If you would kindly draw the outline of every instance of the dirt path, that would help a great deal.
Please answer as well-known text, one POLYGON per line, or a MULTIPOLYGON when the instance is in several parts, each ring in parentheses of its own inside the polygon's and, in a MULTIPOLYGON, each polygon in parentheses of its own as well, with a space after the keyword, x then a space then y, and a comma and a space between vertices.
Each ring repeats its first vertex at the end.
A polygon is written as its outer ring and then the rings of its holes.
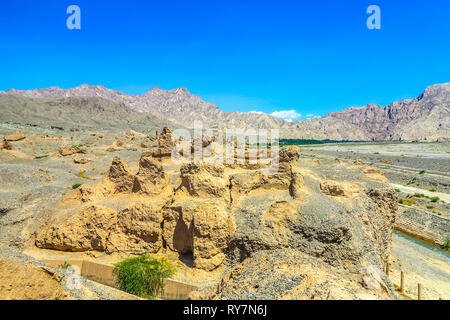
POLYGON ((426 190, 418 188, 400 185, 396 184, 392 184, 392 188, 398 189, 405 193, 415 194, 416 193, 420 193, 430 197, 438 197, 448 203, 450 203, 450 194, 438 192, 433 192, 426 190))
POLYGON ((443 253, 431 249, 423 245, 408 239, 398 233, 393 233, 393 245, 391 255, 393 259, 393 263, 391 267, 390 278, 393 283, 398 286, 400 285, 400 271, 405 272, 405 294, 412 298, 417 299, 417 284, 421 282, 422 288, 422 299, 450 299, 450 258, 443 253))

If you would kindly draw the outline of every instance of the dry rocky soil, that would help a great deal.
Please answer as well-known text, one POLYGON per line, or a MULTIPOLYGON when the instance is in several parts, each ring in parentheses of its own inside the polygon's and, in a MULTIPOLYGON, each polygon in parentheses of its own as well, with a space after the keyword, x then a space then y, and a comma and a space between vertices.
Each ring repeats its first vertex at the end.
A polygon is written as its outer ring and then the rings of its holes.
MULTIPOLYGON (((359 160, 338 154, 333 149, 290 146, 280 149, 278 172, 268 175, 263 174, 264 163, 250 164, 245 157, 244 163, 230 165, 201 163, 177 164, 169 158, 175 141, 169 127, 148 135, 131 130, 73 131, 7 124, 0 126, 0 136, 4 138, 0 149, 0 299, 123 299, 123 293, 82 278, 81 289, 72 289, 67 284, 67 274, 42 262, 46 259, 81 259, 110 263, 135 255, 145 253, 167 256, 177 264, 176 279, 196 285, 198 289, 190 294, 192 299, 398 299, 393 282, 382 270, 385 264, 401 257, 392 256, 394 223, 400 194, 390 184, 403 182, 402 170, 407 170, 400 154, 387 159, 393 162, 389 170, 383 170, 379 164, 380 159, 369 162, 374 155, 358 156, 359 160)), ((427 174, 413 174, 419 186, 448 194, 448 180, 441 173, 448 172, 448 158, 443 157, 442 163, 423 159, 418 170, 427 169, 427 174)), ((435 210, 448 214, 448 204, 439 202, 435 210)), ((203 148, 212 145, 212 140, 205 138, 203 148)), ((447 265, 441 263, 444 273, 449 271, 447 265)))

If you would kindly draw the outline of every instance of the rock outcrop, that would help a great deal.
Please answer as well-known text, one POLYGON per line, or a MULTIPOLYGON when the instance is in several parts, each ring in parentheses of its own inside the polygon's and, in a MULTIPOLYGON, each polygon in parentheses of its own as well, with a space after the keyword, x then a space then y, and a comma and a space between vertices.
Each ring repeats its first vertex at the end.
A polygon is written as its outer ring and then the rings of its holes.
POLYGON ((76 164, 86 164, 92 161, 90 160, 92 159, 86 158, 74 158, 73 161, 76 164))
POLYGON ((118 157, 114 157, 114 158, 110 167, 108 175, 108 179, 114 184, 115 188, 115 192, 119 192, 129 193, 133 190, 135 178, 127 164, 122 160, 118 157))
MULTIPOLYGON (((343 170, 341 164, 333 162, 317 166, 311 161, 304 161, 299 165, 300 149, 291 146, 280 150, 278 172, 266 175, 259 169, 232 168, 222 165, 202 163, 183 164, 179 169, 179 175, 171 170, 172 180, 164 169, 165 163, 155 159, 150 151, 142 154, 136 175, 119 157, 114 157, 108 176, 103 180, 76 190, 81 208, 60 214, 37 234, 36 243, 37 247, 76 251, 102 251, 108 253, 130 253, 157 252, 163 248, 177 253, 194 268, 211 271, 225 264, 238 268, 239 264, 264 250, 289 253, 291 249, 300 257, 313 257, 315 265, 332 267, 334 271, 324 271, 324 275, 341 273, 357 275, 350 288, 361 282, 361 272, 371 265, 380 268, 389 258, 392 232, 397 204, 396 193, 383 183, 365 178, 365 167, 350 166, 343 170), (83 202, 91 202, 87 207, 83 202)), ((337 292, 338 283, 326 296, 352 295, 350 291, 337 292)), ((310 297, 306 291, 297 297, 310 297)), ((316 278, 308 273, 305 277, 311 277, 314 282, 316 278)), ((217 295, 228 296, 218 290, 217 295)))
POLYGON ((36 238, 36 246, 42 248, 55 249, 65 251, 88 251, 92 250, 101 251, 105 251, 110 228, 117 222, 117 213, 113 210, 109 208, 95 205, 90 205, 73 211, 58 215, 48 223, 38 234, 36 238))
POLYGON ((199 291, 191 293, 191 298, 196 299, 254 300, 270 300, 274 299, 285 300, 347 300, 388 299, 394 297, 393 291, 389 287, 389 280, 379 272, 378 281, 372 281, 378 285, 371 290, 367 290, 360 285, 360 278, 345 271, 331 268, 319 259, 291 249, 277 250, 259 251, 226 273, 217 286, 210 290, 199 291))
POLYGON ((344 182, 339 183, 335 181, 329 180, 325 180, 327 181, 321 181, 320 184, 320 190, 325 194, 331 196, 340 197, 338 196, 346 197, 350 196, 353 193, 358 191, 358 186, 355 184, 352 185, 344 182))
POLYGON ((14 148, 10 142, 4 138, 1 144, 0 145, 0 150, 14 150, 14 148))
POLYGON ((134 181, 133 192, 138 192, 150 195, 155 195, 159 194, 168 186, 169 182, 169 178, 163 168, 161 164, 156 161, 152 156, 147 154, 143 154, 139 162, 139 171, 136 175, 134 181))
POLYGON ((106 150, 106 151, 111 152, 119 151, 123 149, 127 148, 127 145, 125 141, 121 138, 120 137, 116 137, 116 139, 106 150))
POLYGON ((162 217, 160 208, 150 204, 138 203, 117 212, 103 206, 91 205, 68 212, 49 222, 36 237, 36 247, 78 252, 87 251, 103 251, 109 254, 117 252, 136 254, 140 254, 149 252, 153 253, 158 252, 162 245, 161 234, 161 225, 162 217))
POLYGON ((157 253, 162 246, 161 229, 162 216, 160 208, 151 204, 137 203, 118 212, 116 221, 109 230, 109 235, 107 239, 106 253, 122 252, 132 254, 153 253, 157 253))
POLYGON ((164 239, 171 250, 184 254, 193 254, 193 266, 197 268, 209 271, 214 269, 221 265, 225 260, 225 256, 224 252, 235 229, 234 223, 226 209, 225 202, 218 200, 214 200, 202 201, 190 199, 186 201, 179 201, 172 204, 164 211, 164 239))
POLYGON ((153 148, 151 151, 151 155, 156 158, 171 157, 172 153, 172 151, 174 148, 176 144, 175 137, 172 130, 168 127, 164 127, 162 131, 162 132, 157 131, 156 136, 157 148, 153 148))
POLYGON ((79 153, 83 154, 87 153, 85 149, 80 149, 82 148, 77 147, 61 146, 58 151, 62 156, 69 156, 75 154, 79 154, 79 153))
POLYGON ((26 263, 21 263, 0 259, 0 297, 4 300, 67 300, 71 298, 69 294, 62 288, 62 277, 52 270, 45 267, 41 267, 26 263))
POLYGON ((228 180, 224 174, 224 165, 208 164, 201 163, 201 164, 190 163, 182 165, 180 169, 181 179, 181 188, 185 189, 191 196, 211 198, 227 198, 227 192, 229 191, 228 180))

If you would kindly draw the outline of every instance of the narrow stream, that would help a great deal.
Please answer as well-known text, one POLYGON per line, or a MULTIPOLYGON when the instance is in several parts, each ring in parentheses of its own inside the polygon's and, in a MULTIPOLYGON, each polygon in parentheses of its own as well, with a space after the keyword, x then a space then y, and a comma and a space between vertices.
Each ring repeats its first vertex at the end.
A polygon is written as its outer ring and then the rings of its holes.
POLYGON ((393 233, 398 236, 421 246, 427 249, 431 250, 448 258, 450 258, 450 252, 445 250, 440 249, 434 246, 433 246, 426 242, 415 238, 396 230, 394 230, 393 233))

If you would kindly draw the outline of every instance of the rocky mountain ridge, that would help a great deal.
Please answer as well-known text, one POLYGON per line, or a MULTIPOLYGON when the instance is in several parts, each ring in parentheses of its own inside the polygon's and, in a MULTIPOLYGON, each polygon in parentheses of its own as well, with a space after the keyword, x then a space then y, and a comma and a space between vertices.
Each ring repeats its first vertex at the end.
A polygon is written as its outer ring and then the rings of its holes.
POLYGON ((290 122, 265 114, 253 113, 244 113, 236 111, 224 112, 212 103, 203 101, 200 97, 192 94, 185 88, 179 88, 171 90, 164 90, 156 87, 142 95, 131 95, 106 88, 100 85, 90 86, 85 84, 75 88, 63 89, 57 87, 29 90, 19 90, 11 89, 5 92, 0 91, 0 95, 18 95, 37 98, 62 97, 93 97, 102 98, 125 104, 135 111, 150 113, 186 127, 193 127, 194 120, 202 120, 204 127, 217 128, 253 128, 280 129, 280 136, 284 138, 329 140, 367 141, 450 141, 450 83, 432 85, 427 88, 423 94, 416 98, 393 103, 384 107, 373 104, 358 108, 353 107, 339 112, 332 112, 321 118, 310 119, 290 122))

